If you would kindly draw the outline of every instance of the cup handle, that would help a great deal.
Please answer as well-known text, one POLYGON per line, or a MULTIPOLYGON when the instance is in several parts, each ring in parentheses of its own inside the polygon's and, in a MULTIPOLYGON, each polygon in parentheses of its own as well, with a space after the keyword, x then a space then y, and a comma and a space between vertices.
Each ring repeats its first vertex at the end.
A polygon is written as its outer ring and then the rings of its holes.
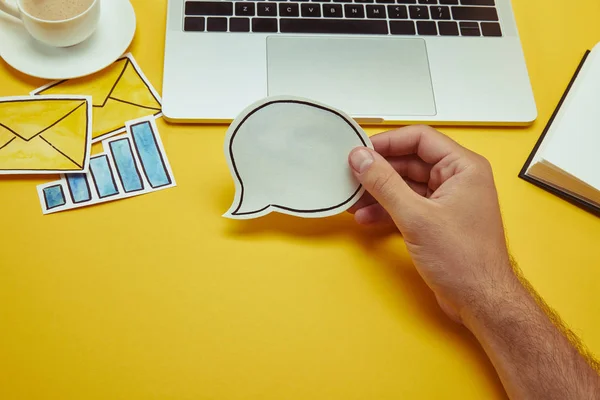
POLYGON ((2 11, 6 13, 19 19, 21 19, 20 12, 18 8, 15 5, 9 4, 7 0, 0 0, 0 11, 2 11))

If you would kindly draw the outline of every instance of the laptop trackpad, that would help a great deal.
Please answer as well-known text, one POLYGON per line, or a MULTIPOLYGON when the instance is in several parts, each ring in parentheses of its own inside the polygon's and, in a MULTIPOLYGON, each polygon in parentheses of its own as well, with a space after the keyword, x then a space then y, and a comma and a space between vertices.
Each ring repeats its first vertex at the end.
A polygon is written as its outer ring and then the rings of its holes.
POLYGON ((378 38, 291 37, 271 36, 267 38, 268 95, 296 95, 319 101, 343 110, 353 116, 378 117, 406 115, 425 116, 435 115, 436 111, 426 47, 423 39, 378 38))

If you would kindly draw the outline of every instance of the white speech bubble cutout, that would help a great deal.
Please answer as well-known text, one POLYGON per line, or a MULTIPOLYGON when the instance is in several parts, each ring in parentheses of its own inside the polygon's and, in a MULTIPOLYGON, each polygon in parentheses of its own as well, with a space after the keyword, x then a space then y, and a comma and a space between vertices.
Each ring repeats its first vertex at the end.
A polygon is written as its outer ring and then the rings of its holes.
POLYGON ((365 191, 353 175, 348 162, 348 156, 352 149, 359 146, 373 148, 369 138, 357 123, 343 112, 322 104, 303 98, 278 96, 264 99, 253 104, 242 112, 233 122, 227 132, 224 150, 235 185, 235 197, 230 209, 222 216, 234 219, 252 219, 276 212, 307 218, 326 217, 341 213, 355 204, 365 191))

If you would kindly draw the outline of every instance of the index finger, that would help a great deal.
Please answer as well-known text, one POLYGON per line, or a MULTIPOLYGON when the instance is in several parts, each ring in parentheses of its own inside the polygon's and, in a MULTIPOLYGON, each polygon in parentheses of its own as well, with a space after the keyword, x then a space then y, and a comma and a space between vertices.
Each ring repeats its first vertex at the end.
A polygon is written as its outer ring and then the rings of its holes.
POLYGON ((370 137, 375 150, 384 157, 389 157, 416 154, 424 161, 430 164, 436 164, 450 154, 464 151, 463 147, 442 133, 428 126, 420 125, 415 125, 381 133, 370 137))

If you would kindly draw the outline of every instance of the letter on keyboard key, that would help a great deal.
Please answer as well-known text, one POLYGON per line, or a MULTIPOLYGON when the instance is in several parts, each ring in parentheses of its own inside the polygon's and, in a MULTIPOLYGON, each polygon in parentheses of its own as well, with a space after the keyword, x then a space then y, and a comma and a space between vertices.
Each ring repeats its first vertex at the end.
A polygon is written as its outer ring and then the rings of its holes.
POLYGON ((278 32, 277 19, 273 18, 252 18, 252 32, 278 32))
POLYGON ((260 16, 277 16, 277 9, 275 4, 271 3, 257 3, 257 15, 260 16))
MULTIPOLYGON (((321 17, 321 8, 320 4, 308 3, 310 4, 302 4, 301 7, 302 16, 305 17, 321 17)), ((328 5, 324 5, 324 7, 329 7, 328 5)))
POLYGON ((452 9, 452 15, 455 20, 480 21, 498 21, 498 17, 497 10, 491 7, 471 7, 453 6, 452 9))
POLYGON ((367 5, 366 8, 367 18, 386 18, 386 15, 385 6, 381 5, 367 5))
POLYGON ((235 5, 235 14, 238 16, 254 16, 255 14, 255 3, 249 2, 244 2, 237 2, 235 5))
POLYGON ((363 5, 357 4, 353 4, 355 5, 346 5, 344 6, 346 19, 347 18, 363 18, 365 17, 363 5))
POLYGON ((387 22, 382 20, 358 20, 342 19, 338 20, 334 19, 292 19, 280 18, 280 28, 282 33, 312 33, 335 34, 388 34, 387 22))
POLYGON ((343 16, 342 5, 336 4, 324 4, 323 7, 323 13, 325 17, 332 18, 342 18, 343 16))
POLYGON ((185 15, 195 15, 218 16, 229 16, 233 15, 233 3, 221 1, 216 2, 198 1, 187 1, 185 8, 185 15))
POLYGON ((287 2, 285 3, 280 3, 279 6, 279 14, 280 16, 291 17, 298 17, 299 15, 299 8, 298 4, 294 3, 287 2))

